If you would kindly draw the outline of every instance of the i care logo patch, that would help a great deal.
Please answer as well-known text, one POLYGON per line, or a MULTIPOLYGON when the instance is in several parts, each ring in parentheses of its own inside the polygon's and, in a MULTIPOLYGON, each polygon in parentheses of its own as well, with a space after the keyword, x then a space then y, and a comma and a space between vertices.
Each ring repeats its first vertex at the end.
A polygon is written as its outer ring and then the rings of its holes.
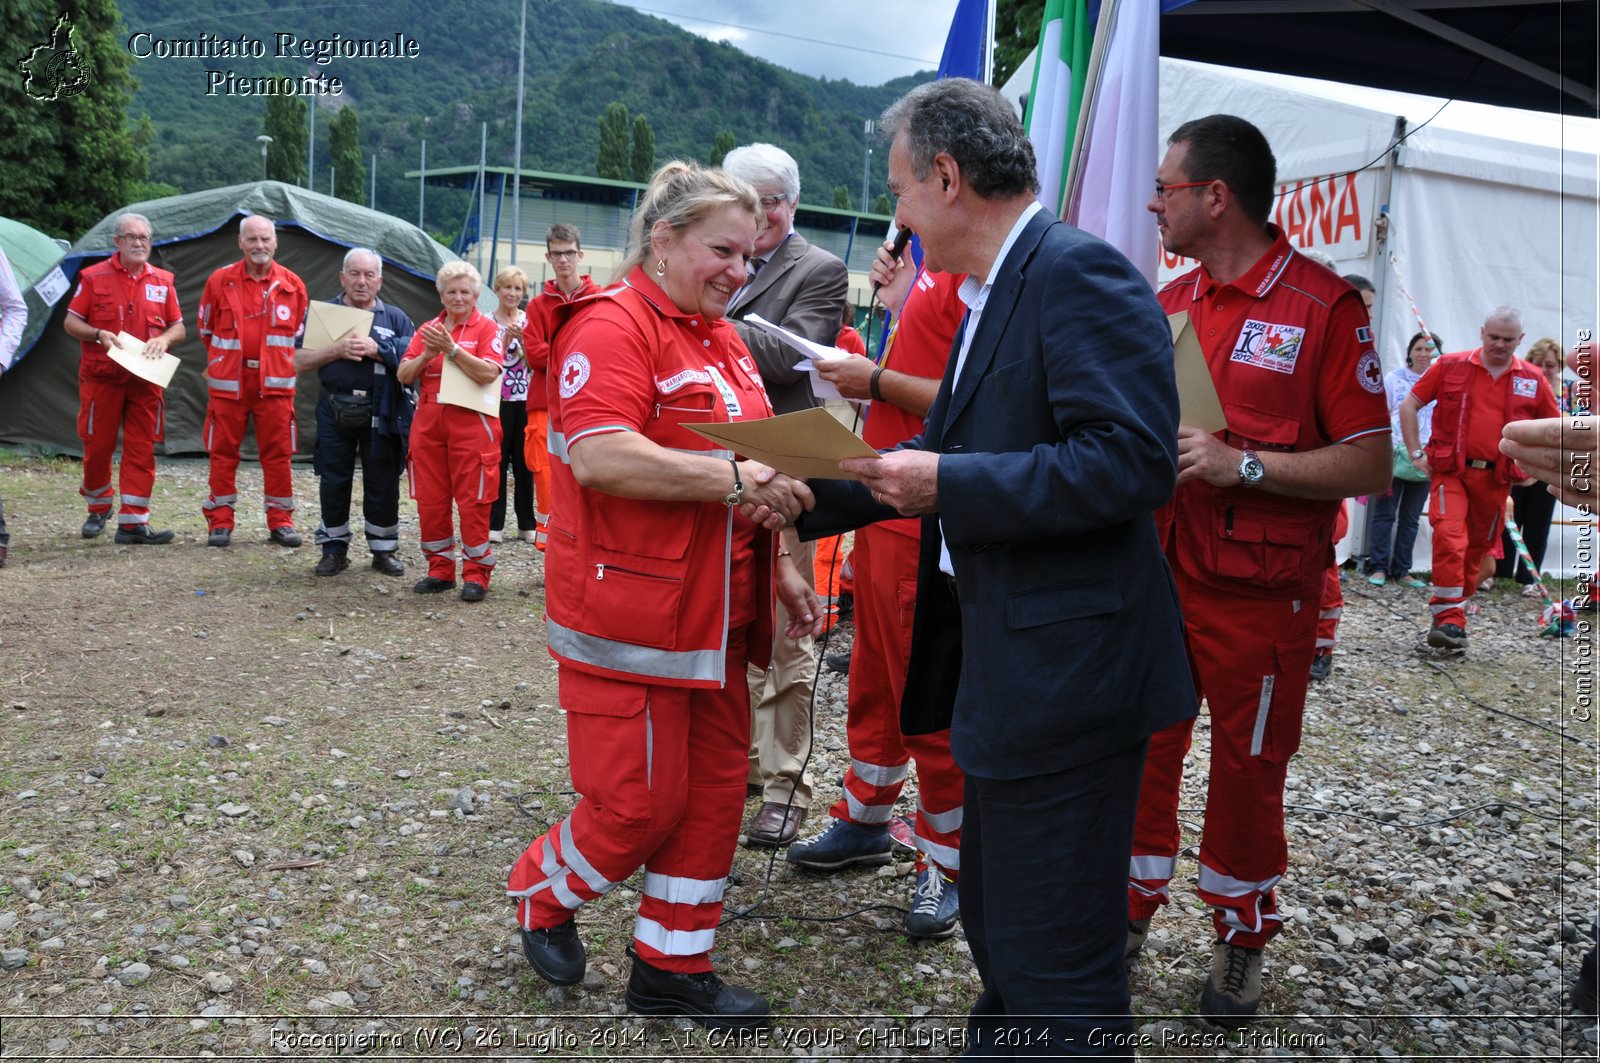
POLYGON ((146 283, 145 288, 145 296, 148 301, 155 303, 165 303, 169 288, 165 285, 159 285, 146 283))
POLYGON ((1305 334, 1305 328, 1249 319, 1244 322, 1230 357, 1232 361, 1286 374, 1293 374, 1305 334))
POLYGON ((1519 377, 1513 377, 1513 394, 1517 397, 1529 398, 1536 397, 1538 392, 1536 379, 1519 377))

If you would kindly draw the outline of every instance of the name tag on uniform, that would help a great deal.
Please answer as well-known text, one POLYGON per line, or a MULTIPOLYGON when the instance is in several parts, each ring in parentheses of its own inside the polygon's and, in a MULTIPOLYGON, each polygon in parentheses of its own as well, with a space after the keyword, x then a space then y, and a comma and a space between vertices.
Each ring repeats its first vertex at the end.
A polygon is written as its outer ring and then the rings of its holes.
POLYGON ((163 304, 167 301, 168 295, 168 286, 145 283, 145 299, 150 302, 163 304))
POLYGON ((729 413, 730 419, 736 419, 742 416, 742 407, 735 392, 718 370, 710 365, 705 367, 712 378, 712 382, 721 394, 729 413))

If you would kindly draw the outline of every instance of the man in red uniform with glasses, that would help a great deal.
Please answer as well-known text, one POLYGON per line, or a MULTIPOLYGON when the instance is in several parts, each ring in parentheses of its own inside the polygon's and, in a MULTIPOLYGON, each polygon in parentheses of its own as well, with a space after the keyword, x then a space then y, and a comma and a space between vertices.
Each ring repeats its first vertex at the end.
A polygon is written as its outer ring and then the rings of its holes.
POLYGON ((290 460, 297 445, 294 406, 296 371, 292 358, 309 302, 302 279, 274 261, 277 244, 274 222, 253 214, 240 223, 239 246, 245 257, 239 262, 215 271, 206 283, 199 310, 200 334, 206 346, 208 401, 203 437, 210 459, 210 494, 203 506, 209 529, 208 546, 230 546, 237 500, 236 476, 245 424, 252 418, 263 472, 266 516, 271 542, 297 548, 303 539, 293 526, 294 501, 290 460))
POLYGON ((171 530, 151 531, 150 504, 155 477, 154 443, 163 437, 163 390, 154 383, 139 378, 115 362, 108 353, 122 332, 144 342, 144 356, 157 359, 185 337, 173 274, 150 264, 153 231, 147 218, 135 213, 124 213, 115 222, 115 254, 83 270, 63 324, 67 334, 81 341, 79 435, 84 447, 81 492, 89 508, 81 533, 85 539, 101 536, 113 504, 111 465, 120 430, 123 449, 116 543, 160 545, 173 541, 171 530))
MULTIPOLYGON (((1250 122, 1215 114, 1183 124, 1172 134, 1150 203, 1166 250, 1201 262, 1158 294, 1166 311, 1187 311, 1222 404, 1227 428, 1214 434, 1190 425, 1180 425, 1178 488, 1156 520, 1179 587, 1192 675, 1212 717, 1210 777, 1199 863, 1199 895, 1212 908, 1216 933, 1210 978, 1201 993, 1199 1013, 1222 1026, 1242 1026, 1253 1018, 1261 997, 1262 949, 1281 927, 1274 889, 1288 867, 1281 798, 1289 759, 1298 748, 1325 571, 1333 562, 1333 525, 1342 498, 1383 490, 1393 465, 1381 367, 1361 296, 1349 283, 1296 252, 1268 220, 1275 195, 1275 161, 1265 137, 1250 122)), ((1179 842, 1177 809, 1183 759, 1191 741, 1192 719, 1153 734, 1147 752, 1130 864, 1128 957, 1144 947, 1153 914, 1169 901, 1179 842)))

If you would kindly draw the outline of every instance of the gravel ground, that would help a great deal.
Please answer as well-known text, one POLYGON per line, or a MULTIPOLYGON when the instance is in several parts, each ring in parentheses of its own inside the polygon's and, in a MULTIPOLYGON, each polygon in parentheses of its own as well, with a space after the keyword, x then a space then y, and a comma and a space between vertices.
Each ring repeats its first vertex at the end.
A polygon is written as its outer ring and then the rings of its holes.
MULTIPOLYGON (((481 1058, 883 1058, 937 1055, 977 988, 963 940, 909 945, 898 932, 911 865, 816 878, 741 849, 728 899, 731 920, 719 936, 719 969, 771 997, 781 1020, 771 1032, 740 1044, 675 1023, 629 1017, 621 1004, 634 893, 626 886, 582 914, 592 970, 582 986, 551 990, 525 969, 502 892, 507 867, 531 836, 571 806, 561 719, 540 634, 541 567, 530 547, 506 544, 489 601, 478 607, 408 593, 420 566, 409 505, 401 555, 412 573, 398 582, 358 569, 328 582, 311 578, 314 551, 270 548, 248 514, 230 552, 203 548, 203 464, 162 462, 156 523, 178 527, 180 542, 162 552, 77 540, 76 465, 0 456, 0 488, 16 540, 0 582, 0 729, 0 1056, 23 1059, 97 1055, 481 1058)), ((1486 595, 1465 657, 1425 650, 1426 593, 1351 581, 1334 675, 1314 687, 1287 795, 1292 867, 1279 891, 1287 928, 1268 952, 1265 1015, 1248 1038, 1227 1038, 1191 1016, 1208 961, 1209 922, 1192 893, 1209 732, 1201 718, 1183 802, 1186 845, 1173 895, 1131 977, 1142 1055, 1165 1058, 1596 1058, 1594 1021, 1568 1019, 1564 999, 1596 912, 1596 729, 1583 715, 1592 642, 1536 638, 1536 607, 1505 588, 1486 595)), ((835 796, 846 763, 844 678, 823 669, 818 691, 815 818, 835 796)), ((315 526, 314 480, 300 468, 301 525, 315 526)), ((828 653, 848 647, 848 623, 831 636, 828 653)), ((247 465, 241 496, 260 490, 247 465)))

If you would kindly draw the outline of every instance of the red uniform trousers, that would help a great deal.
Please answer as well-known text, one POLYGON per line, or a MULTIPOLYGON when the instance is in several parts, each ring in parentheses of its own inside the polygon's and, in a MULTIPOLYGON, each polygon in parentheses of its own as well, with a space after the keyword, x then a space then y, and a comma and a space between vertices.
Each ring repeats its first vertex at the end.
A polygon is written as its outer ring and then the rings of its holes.
POLYGON ((1510 486, 1499 479, 1495 469, 1467 468, 1458 474, 1433 476, 1431 483, 1428 516, 1432 533, 1432 571, 1433 591, 1430 603, 1433 625, 1454 624, 1466 629, 1465 601, 1476 592, 1482 559, 1499 543, 1510 486))
POLYGON ((919 871, 931 863, 953 878, 958 876, 965 776, 951 758, 949 730, 927 735, 902 735, 900 728, 900 708, 910 653, 912 624, 916 598, 919 538, 868 526, 856 532, 852 564, 855 571, 855 637, 849 674, 847 732, 851 762, 844 779, 844 797, 829 810, 832 816, 861 825, 881 825, 889 822, 912 760, 916 760, 919 794, 914 825, 919 871))
MULTIPOLYGON (((1344 599, 1340 577, 1340 567, 1337 561, 1326 571, 1320 605, 1316 636, 1316 652, 1318 656, 1331 655, 1337 641, 1337 630, 1342 614, 1344 599)), ((1336 545, 1348 533, 1348 501, 1341 502, 1333 532, 1333 541, 1336 545)))
POLYGON ((119 525, 149 524, 149 506, 155 477, 154 444, 163 438, 163 390, 156 385, 125 373, 123 382, 89 378, 80 374, 80 406, 77 431, 84 448, 80 491, 90 513, 109 513, 112 506, 112 463, 120 426, 122 437, 119 525))
POLYGON ((490 512, 498 491, 501 438, 499 420, 425 396, 420 400, 411 428, 408 464, 409 494, 417 505, 421 547, 427 558, 429 576, 448 581, 456 580, 455 541, 452 501, 458 514, 463 557, 461 579, 487 588, 495 561, 489 538, 490 512))
POLYGON ((293 526, 294 501, 290 458, 298 446, 293 395, 261 395, 259 368, 243 368, 238 399, 209 398, 203 438, 209 455, 210 495, 203 506, 209 529, 234 528, 237 499, 236 474, 240 459, 240 448, 247 421, 253 419, 259 458, 263 473, 265 510, 269 529, 293 526))
POLYGON ((570 814, 529 846, 513 865, 506 892, 517 901, 517 919, 525 929, 541 929, 565 923, 579 906, 608 892, 643 865, 645 872, 634 933, 635 951, 652 966, 680 972, 706 972, 743 817, 750 710, 744 675, 748 628, 730 629, 724 673, 731 679, 721 688, 699 689, 643 684, 599 677, 562 666, 558 677, 560 705, 566 710, 571 777, 580 798, 570 814))
MULTIPOLYGON (((1315 638, 1316 614, 1312 602, 1247 598, 1203 585, 1179 568, 1175 572, 1186 623, 1190 666, 1198 694, 1209 705, 1211 745, 1209 781, 1199 859, 1199 897, 1212 908, 1218 938, 1248 948, 1260 948, 1282 927, 1273 890, 1287 869, 1287 846, 1284 833, 1283 790, 1289 760, 1298 747, 1315 638)), ((1183 760, 1190 746, 1192 719, 1151 735, 1144 771, 1130 867, 1129 919, 1145 919, 1168 901, 1180 843, 1177 816, 1183 760)))
POLYGON ((549 419, 549 408, 535 408, 530 406, 527 411, 527 421, 524 440, 524 462, 533 477, 535 518, 536 526, 534 543, 539 552, 544 552, 547 544, 547 531, 554 497, 550 461, 547 448, 549 419))
POLYGON ((840 596, 844 593, 853 593, 853 566, 848 554, 843 551, 844 535, 833 535, 816 540, 813 564, 814 585, 824 608, 826 630, 831 628, 837 620, 840 596))

